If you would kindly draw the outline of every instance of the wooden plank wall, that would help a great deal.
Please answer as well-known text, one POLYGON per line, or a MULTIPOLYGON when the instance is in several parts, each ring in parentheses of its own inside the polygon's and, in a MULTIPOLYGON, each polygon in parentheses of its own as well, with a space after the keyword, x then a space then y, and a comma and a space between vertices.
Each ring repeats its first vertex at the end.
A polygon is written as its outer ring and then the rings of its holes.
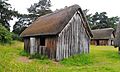
POLYGON ((47 37, 45 41, 45 45, 47 50, 47 56, 51 59, 55 59, 56 55, 56 44, 57 38, 55 37, 47 37))
POLYGON ((26 38, 28 37, 24 38, 24 50, 31 54, 38 53, 42 55, 46 55, 51 59, 55 59, 56 57, 56 44, 57 38, 55 35, 54 37, 48 36, 45 38, 45 46, 40 46, 40 36, 35 36, 37 37, 32 37, 26 38))
POLYGON ((66 58, 72 55, 84 52, 86 49, 87 51, 85 52, 88 52, 89 48, 88 50, 89 46, 88 48, 89 45, 89 38, 86 33, 85 31, 85 27, 84 29, 82 22, 83 23, 81 18, 83 17, 80 17, 76 12, 75 14, 70 21, 61 32, 58 37, 57 48, 56 56, 56 60, 60 60, 64 58, 66 58), (87 46, 85 46, 86 44, 87 46), (84 47, 88 47, 86 48, 84 47))
POLYGON ((29 37, 25 37, 24 40, 24 50, 29 53, 30 53, 30 38, 29 37))
MULTIPOLYGON (((99 39, 98 42, 99 40, 99 45, 103 46, 110 45, 112 44, 112 40, 104 39, 99 39)), ((92 45, 97 45, 97 40, 96 39, 92 39, 91 42, 92 45)))
POLYGON ((35 38, 35 42, 36 46, 35 44, 36 48, 35 50, 37 54, 38 52, 39 54, 40 48, 39 50, 40 44, 40 37, 38 36, 36 37, 35 38))
POLYGON ((35 37, 30 37, 30 54, 35 54, 36 50, 36 42, 35 37))

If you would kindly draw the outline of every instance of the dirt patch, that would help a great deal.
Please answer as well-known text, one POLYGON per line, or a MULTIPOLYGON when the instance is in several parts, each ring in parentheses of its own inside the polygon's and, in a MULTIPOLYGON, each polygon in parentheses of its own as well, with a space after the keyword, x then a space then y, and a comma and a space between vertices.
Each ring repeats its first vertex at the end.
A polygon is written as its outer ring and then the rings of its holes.
POLYGON ((58 65, 59 63, 60 62, 52 61, 52 63, 58 65))
POLYGON ((27 63, 31 62, 33 60, 31 60, 27 57, 21 56, 23 57, 19 57, 18 60, 18 61, 22 62, 27 63))
POLYGON ((57 66, 63 66, 59 63, 61 62, 52 61, 53 64, 57 66))

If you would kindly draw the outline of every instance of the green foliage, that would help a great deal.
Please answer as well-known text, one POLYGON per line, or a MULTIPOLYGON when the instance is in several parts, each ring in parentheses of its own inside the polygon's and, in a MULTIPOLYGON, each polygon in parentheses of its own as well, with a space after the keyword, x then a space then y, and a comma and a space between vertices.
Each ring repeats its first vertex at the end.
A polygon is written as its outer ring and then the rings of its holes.
POLYGON ((13 10, 10 4, 6 2, 8 0, 0 0, 0 23, 2 23, 2 25, 6 28, 8 29, 6 30, 10 30, 10 24, 9 22, 11 19, 12 21, 15 16, 16 18, 18 14, 17 10, 16 12, 14 8, 13 10))
POLYGON ((27 52, 23 50, 19 53, 21 56, 25 56, 30 58, 28 59, 36 59, 43 60, 48 59, 48 57, 44 55, 41 55, 37 53, 31 55, 27 52))
POLYGON ((12 39, 14 40, 23 41, 23 38, 20 37, 20 35, 13 33, 12 34, 12 39))
POLYGON ((30 54, 25 51, 23 49, 20 53, 21 56, 27 56, 28 58, 29 55, 30 54))
POLYGON ((89 54, 82 54, 78 55, 75 55, 68 58, 63 59, 61 62, 62 64, 67 65, 71 65, 80 66, 85 65, 92 64, 92 60, 93 61, 89 54))
POLYGON ((12 33, 8 31, 5 27, 0 24, 0 43, 4 44, 5 43, 11 43, 12 39, 12 33))
POLYGON ((30 57, 28 58, 33 59, 40 59, 41 60, 48 59, 48 57, 44 55, 41 55, 37 53, 30 55, 30 57))
POLYGON ((30 6, 31 7, 27 9, 29 13, 30 14, 19 14, 18 20, 13 27, 13 31, 14 33, 19 35, 31 24, 33 24, 31 23, 37 19, 37 18, 41 16, 52 12, 50 9, 51 5, 51 1, 49 0, 39 0, 39 2, 35 3, 34 4, 30 6))
POLYGON ((20 14, 20 15, 17 22, 15 23, 13 27, 13 31, 11 32, 15 32, 14 33, 19 35, 31 24, 34 19, 35 16, 36 18, 36 15, 30 14, 20 14))
POLYGON ((106 28, 110 28, 110 27, 115 29, 117 24, 118 24, 119 20, 119 17, 118 16, 114 17, 108 17, 106 12, 102 12, 100 13, 96 12, 95 14, 87 14, 88 11, 90 11, 86 9, 86 10, 83 11, 86 13, 86 16, 90 25, 91 29, 99 29, 106 28))
POLYGON ((38 14, 40 16, 44 15, 53 11, 50 10, 51 5, 51 1, 49 0, 39 0, 39 2, 38 3, 34 3, 33 6, 32 4, 30 8, 28 8, 28 12, 34 14, 38 14))

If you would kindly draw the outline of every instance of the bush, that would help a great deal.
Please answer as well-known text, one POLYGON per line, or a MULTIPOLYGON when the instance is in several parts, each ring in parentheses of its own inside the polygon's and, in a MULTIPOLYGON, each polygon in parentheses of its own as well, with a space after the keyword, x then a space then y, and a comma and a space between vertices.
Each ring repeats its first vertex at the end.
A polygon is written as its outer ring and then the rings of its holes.
POLYGON ((27 52, 23 50, 23 52, 22 50, 19 54, 22 56, 26 56, 30 58, 28 59, 38 59, 43 60, 48 59, 48 57, 44 55, 41 55, 37 53, 31 55, 27 52))
POLYGON ((20 55, 23 56, 27 56, 28 58, 29 54, 28 52, 27 54, 27 52, 23 50, 23 51, 20 52, 20 55))
POLYGON ((13 40, 23 41, 23 39, 17 34, 13 33, 12 36, 13 40))
POLYGON ((11 43, 12 39, 12 33, 8 31, 5 27, 0 24, 0 43, 4 44, 7 43, 11 43))

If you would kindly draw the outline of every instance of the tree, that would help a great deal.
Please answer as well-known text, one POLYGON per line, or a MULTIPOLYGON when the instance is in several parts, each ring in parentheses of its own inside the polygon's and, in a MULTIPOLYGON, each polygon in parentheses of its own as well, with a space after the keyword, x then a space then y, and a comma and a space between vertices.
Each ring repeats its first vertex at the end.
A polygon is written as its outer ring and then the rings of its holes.
POLYGON ((108 28, 110 27, 115 28, 117 23, 118 23, 119 19, 119 17, 115 16, 117 17, 109 17, 111 18, 108 17, 106 12, 102 12, 100 13, 96 12, 94 15, 90 14, 86 15, 87 18, 90 25, 91 29, 95 29, 108 28))
POLYGON ((89 11, 90 10, 87 9, 83 10, 83 11, 87 18, 88 22, 91 28, 92 24, 93 26, 92 19, 92 14, 88 14, 89 11))
POLYGON ((108 16, 105 15, 108 13, 104 12, 100 13, 96 12, 95 15, 92 16, 92 21, 93 25, 92 27, 91 25, 92 29, 98 29, 105 28, 109 28, 110 27, 108 23, 108 16))
POLYGON ((13 9, 13 11, 11 5, 6 2, 8 0, 0 0, 0 24, 1 22, 3 26, 9 30, 10 30, 10 25, 9 21, 12 20, 13 20, 13 18, 17 16, 18 13, 16 13, 18 12, 13 9))
POLYGON ((32 22, 31 18, 35 16, 29 15, 31 14, 27 15, 28 14, 23 14, 21 15, 20 15, 18 20, 13 27, 13 32, 16 34, 20 35, 22 31, 24 31, 32 22))
POLYGON ((13 28, 13 32, 17 34, 21 34, 22 31, 26 28, 34 21, 39 17, 48 13, 49 13, 53 12, 50 10, 51 5, 51 1, 49 0, 41 0, 37 3, 34 3, 34 4, 30 6, 31 7, 27 9, 29 13, 30 14, 20 14, 18 20, 15 24, 13 28))
POLYGON ((110 17, 108 20, 108 24, 110 24, 110 27, 114 28, 115 30, 117 26, 118 23, 119 25, 119 17, 117 16, 115 17, 110 17))
POLYGON ((32 21, 36 20, 37 18, 41 16, 52 12, 50 9, 51 5, 51 1, 49 0, 39 0, 39 2, 38 3, 34 3, 34 4, 30 6, 31 7, 27 9, 30 14, 29 17, 30 17, 32 21), (32 16, 31 17, 31 15, 32 15, 32 16))
POLYGON ((1 22, 0 25, 0 43, 4 44, 5 43, 11 43, 12 39, 12 33, 7 30, 4 26, 2 26, 1 22))

